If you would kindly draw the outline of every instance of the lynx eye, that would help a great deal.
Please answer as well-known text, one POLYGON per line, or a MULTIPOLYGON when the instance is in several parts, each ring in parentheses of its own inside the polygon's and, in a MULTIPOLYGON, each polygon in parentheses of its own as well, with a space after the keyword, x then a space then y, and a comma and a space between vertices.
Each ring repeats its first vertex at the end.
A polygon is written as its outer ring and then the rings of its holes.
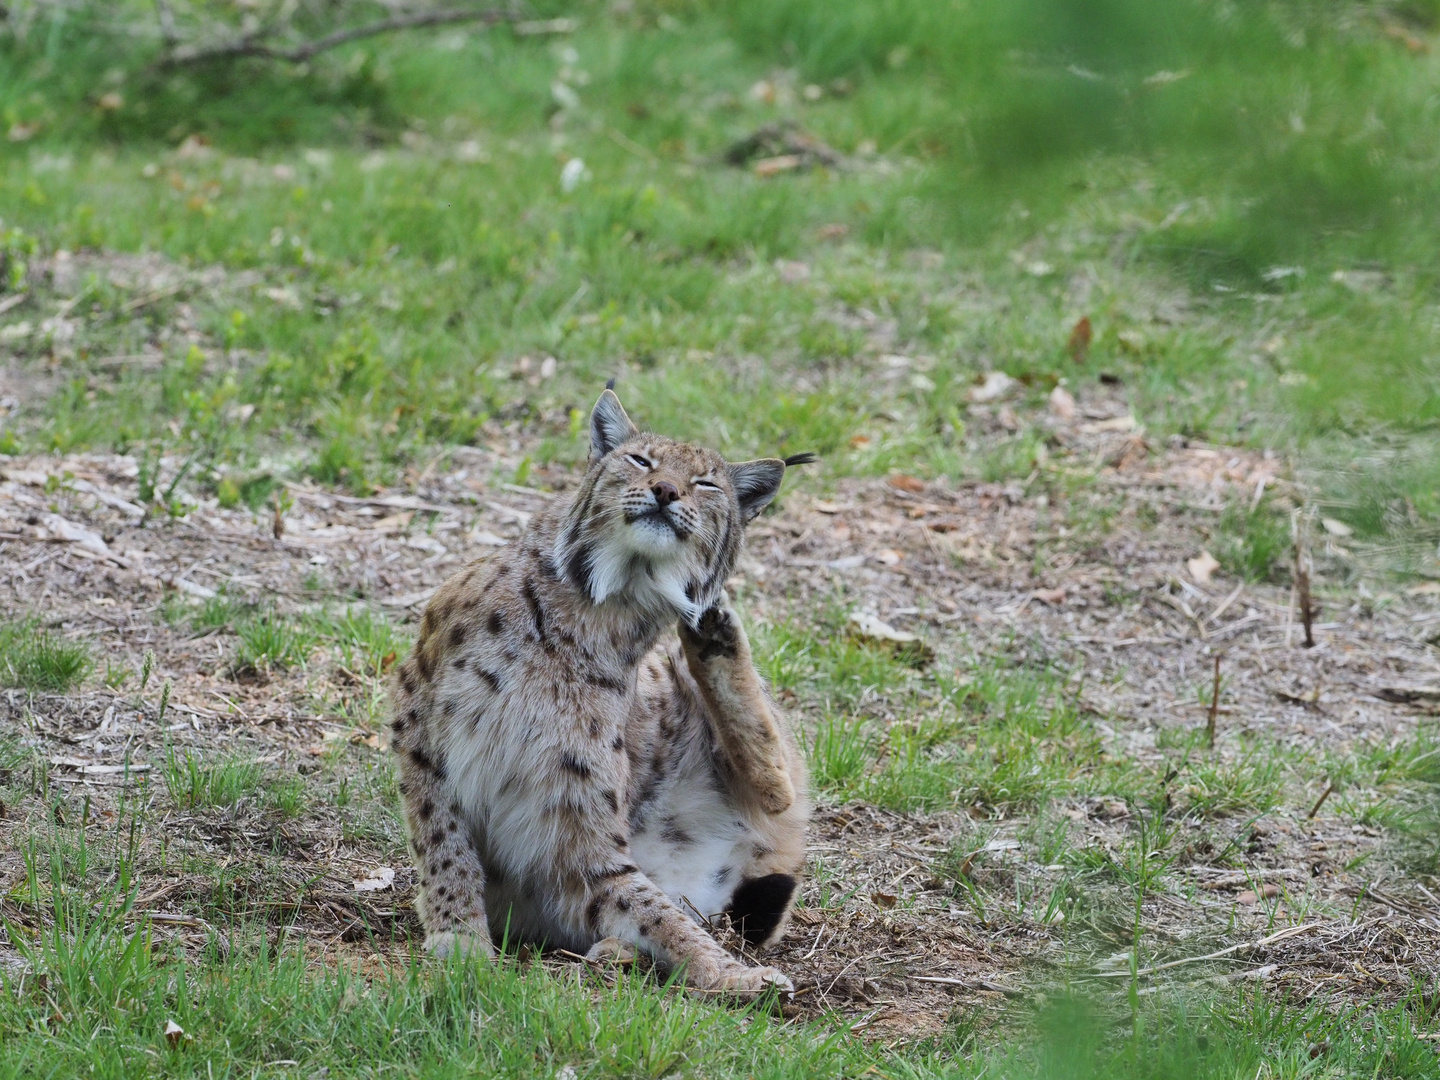
POLYGON ((632 464, 642 469, 649 470, 653 469, 653 464, 647 459, 639 454, 626 454, 626 459, 632 464))
POLYGON ((697 487, 717 491, 721 490, 720 486, 712 481, 703 479, 697 479, 694 482, 697 487))

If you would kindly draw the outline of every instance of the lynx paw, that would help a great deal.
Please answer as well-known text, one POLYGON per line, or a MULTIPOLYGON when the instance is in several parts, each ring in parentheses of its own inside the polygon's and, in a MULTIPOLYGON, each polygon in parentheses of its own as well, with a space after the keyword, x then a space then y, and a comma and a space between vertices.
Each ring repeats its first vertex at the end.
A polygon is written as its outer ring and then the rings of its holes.
POLYGON ((741 630, 738 618, 728 607, 716 606, 704 611, 693 629, 681 623, 681 632, 687 643, 696 650, 701 661, 709 661, 718 656, 734 658, 737 654, 741 630))
POLYGON ((492 959, 495 953, 493 944, 488 936, 484 936, 446 931, 427 934, 424 945, 426 952, 439 959, 444 959, 454 956, 470 959, 492 959))
POLYGON ((774 967, 752 967, 736 964, 722 969, 715 978, 705 980, 704 984, 696 984, 699 989, 739 996, 758 996, 772 990, 778 990, 787 997, 793 994, 794 986, 790 979, 774 967))
POLYGON ((635 946, 629 942, 616 937, 607 937, 595 943, 586 953, 586 961, 627 966, 635 961, 637 954, 635 946))

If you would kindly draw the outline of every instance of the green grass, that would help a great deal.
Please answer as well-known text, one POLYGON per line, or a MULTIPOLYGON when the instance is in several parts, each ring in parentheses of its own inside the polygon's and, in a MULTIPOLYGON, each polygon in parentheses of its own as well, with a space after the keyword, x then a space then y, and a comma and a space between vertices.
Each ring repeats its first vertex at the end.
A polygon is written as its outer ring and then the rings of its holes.
MULTIPOLYGON (((1153 448, 1175 437, 1282 451, 1319 506, 1406 571, 1432 571, 1440 524, 1440 331, 1433 317, 1440 193, 1434 1, 1258 4, 954 0, 645 0, 629 6, 534 4, 533 16, 575 15, 580 29, 555 40, 455 27, 357 42, 300 66, 252 62, 160 72, 154 4, 121 3, 13 4, 0 37, 0 120, 0 183, 0 284, 25 300, 0 317, 4 357, 22 387, 47 389, 0 420, 0 453, 113 449, 137 457, 143 503, 177 516, 203 498, 264 515, 298 476, 359 491, 410 480, 442 450, 517 426, 525 445, 495 476, 522 485, 541 464, 584 460, 583 409, 612 375, 637 420, 740 456, 818 450, 825 466, 803 485, 893 472, 1051 490, 1054 522, 1100 540, 1116 515, 1060 440, 1032 422, 1059 379, 1081 394, 1118 379, 1153 448), (772 121, 793 121, 847 155, 847 166, 761 177, 720 162, 730 142, 772 121), (154 296, 99 267, 62 284, 39 270, 58 253, 143 253, 224 279, 154 296), (993 435, 962 397, 978 376, 997 367, 1020 379, 1018 429, 993 435), (1096 336, 1083 364, 1065 346, 1077 316, 1090 315, 1096 336), (522 357, 558 360, 547 382, 512 377, 522 357), (561 167, 583 157, 587 178, 566 192, 561 167), (157 347, 159 366, 106 363, 157 347)), ((869 1045, 834 1024, 784 1025, 762 1011, 719 1008, 629 977, 613 988, 518 967, 393 965, 367 984, 256 940, 182 955, 124 910, 132 879, 57 824, 66 839, 37 847, 16 901, 28 919, 5 933, 46 975, 20 980, 0 965, 0 1075, 357 1075, 714 1076, 1077 1077, 1433 1076, 1433 1016, 1414 1001, 1352 1013, 1235 994, 1025 1003, 999 1017, 958 1015, 927 1044, 869 1045), (161 1033, 171 1018, 191 1036, 172 1048, 161 1033)), ((1329 809, 1393 829, 1405 868, 1435 873, 1435 763, 1424 740, 1320 761, 1256 740, 1234 761, 1200 747, 1201 710, 1163 735, 1164 772, 1110 756, 1071 672, 1021 642, 920 667, 846 634, 843 594, 817 616, 752 627, 763 672, 808 725, 807 751, 822 798, 1002 818, 1032 815, 1020 842, 1065 873, 1055 890, 1019 900, 1015 919, 1090 918, 1139 954, 1138 908, 1179 846, 1175 821, 1227 838, 1253 816, 1317 796, 1295 776, 1324 769, 1338 785, 1329 809), (1124 804, 1123 843, 1076 851, 1054 803, 1098 794, 1124 804)), ((318 575, 302 614, 228 595, 165 609, 175 626, 233 636, 234 676, 326 663, 350 687, 323 707, 372 726, 408 631, 361 607, 338 609, 318 575)), ((251 798, 275 817, 303 818, 312 792, 241 757, 198 758, 171 748, 159 770, 172 807, 225 810, 251 798)), ((1288 507, 1269 499, 1225 508, 1209 541, 1230 576, 1283 581, 1289 555, 1288 507)), ((71 690, 90 674, 89 650, 29 623, 0 626, 0 681, 34 690, 71 690)), ((352 840, 394 843, 396 793, 389 768, 325 789, 352 840)), ((1001 857, 977 856, 956 897, 999 924, 1001 857)), ((46 759, 3 741, 0 772, 59 807, 46 759)))
POLYGON ((238 643, 234 663, 236 672, 265 672, 273 668, 283 669, 304 666, 320 639, 304 620, 295 619, 268 611, 246 619, 235 626, 238 643))
POLYGON ((1233 503, 1226 507, 1215 527, 1212 537, 1214 555, 1226 571, 1246 581, 1273 581, 1282 577, 1291 555, 1292 539, 1289 518, 1264 501, 1256 507, 1233 503))
POLYGON ((41 629, 35 620, 0 623, 0 683, 29 690, 64 693, 82 682, 93 668, 93 659, 86 643, 66 640, 48 630, 41 629))
POLYGON ((263 767, 255 761, 237 757, 218 760, 208 760, 189 751, 178 751, 172 746, 167 746, 162 766, 163 779, 171 801, 182 809, 231 806, 260 789, 264 774, 263 767))
MULTIPOLYGON (((159 44, 149 4, 26 13, 26 33, 0 41, 0 91, 9 124, 38 125, 31 140, 3 145, 6 271, 18 286, 34 253, 102 246, 261 272, 271 293, 192 297, 201 346, 168 346, 159 372, 90 367, 89 359, 133 350, 174 312, 174 297, 128 312, 129 294, 102 275, 78 282, 88 314, 61 355, 68 382, 4 432, 14 447, 179 452, 194 461, 184 484, 229 505, 263 506, 279 471, 360 488, 394 479, 437 444, 474 439, 481 423, 522 399, 543 414, 585 401, 614 374, 646 422, 742 453, 820 450, 831 475, 903 471, 994 480, 1029 475, 1042 445, 1032 432, 984 445, 966 433, 957 392, 989 365, 1028 379, 1036 402, 1060 376, 1080 385, 1102 371, 1122 376, 1152 434, 1288 445, 1322 477, 1328 510, 1370 535, 1432 531, 1440 508, 1436 327, 1423 313, 1438 269, 1431 228, 1440 202, 1430 54, 1412 54, 1403 35, 1433 32, 1387 3, 1247 7, 1035 0, 1013 5, 886 0, 747 2, 589 14, 563 43, 516 38, 506 30, 402 34, 325 54, 303 69, 251 62, 154 75, 149 65, 159 44), (760 178, 716 161, 730 140, 774 119, 794 119, 855 159, 855 168, 760 178), (1103 268, 1086 307, 1097 329, 1090 356, 1078 369, 1064 347, 1077 307, 1067 282, 1103 268), (1200 300, 1191 317, 1149 320, 1154 280, 1200 300), (922 372, 877 384, 870 356, 892 349, 925 359, 922 372), (557 356, 557 376, 534 390, 508 377, 519 356, 557 356), (568 194, 558 184, 562 158, 582 156, 591 177, 568 194), (214 150, 177 158, 171 148, 198 132, 214 150), (893 325, 893 344, 879 343, 855 313, 893 325), (556 109, 550 87, 569 82, 581 105, 556 109), (810 276, 778 276, 775 258, 803 260, 810 276), (749 92, 766 77, 780 89, 772 105, 749 92), (850 229, 838 244, 816 233, 832 223, 850 229), (874 168, 869 144, 895 167, 874 168), (113 35, 126 19, 145 33, 113 35), (957 293, 957 273, 980 286, 957 293)), ((562 424, 547 436, 540 457, 581 458, 584 445, 562 424)), ((52 345, 34 330, 10 346, 37 359, 52 345)), ((1253 544, 1234 557, 1249 575, 1266 569, 1253 544)))
POLYGON ((32 973, 0 968, 0 1034, 7 1048, 0 1075, 174 1076, 289 1075, 288 1069, 348 1078, 374 1075, 552 1077, 572 1068, 578 1077, 785 1077, 878 1075, 901 1078, 1002 1076, 1016 1080, 1153 1080, 1270 1075, 1423 1077, 1433 1075, 1434 1051, 1422 1037, 1434 1027, 1420 985, 1398 1005, 1365 1013, 1284 1007, 1258 995, 1229 993, 1205 1002, 1167 994, 1127 1009, 1122 1000, 1062 995, 1047 1003, 1025 1003, 1006 1020, 1013 1041, 994 1046, 987 1018, 958 1014, 944 1035, 897 1053, 821 1025, 784 1025, 761 1008, 726 1008, 660 989, 645 975, 624 975, 611 987, 594 975, 558 978, 508 957, 496 963, 402 964, 381 969, 371 978, 317 966, 298 951, 275 951, 264 934, 233 933, 227 944, 188 955, 135 922, 123 890, 91 904, 41 871, 33 879, 35 900, 49 908, 45 929, 15 937, 32 973), (166 1038, 171 1022, 183 1032, 166 1038))
POLYGON ((828 615, 807 629, 794 622, 755 625, 753 633, 758 664, 777 690, 791 692, 820 710, 806 745, 815 784, 840 799, 859 798, 905 811, 968 807, 983 811, 1034 808, 1052 796, 1129 791, 1134 782, 1104 763, 1094 726, 1077 712, 1061 671, 1027 669, 1000 657, 968 656, 957 671, 917 669, 882 645, 846 635, 843 613, 828 615))

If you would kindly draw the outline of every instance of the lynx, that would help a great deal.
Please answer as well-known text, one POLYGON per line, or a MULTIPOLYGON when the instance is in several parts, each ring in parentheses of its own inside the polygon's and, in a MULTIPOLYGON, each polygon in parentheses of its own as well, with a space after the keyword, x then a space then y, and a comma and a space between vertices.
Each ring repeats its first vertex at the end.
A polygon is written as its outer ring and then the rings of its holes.
POLYGON ((591 412, 591 459, 575 495, 536 515, 519 542, 457 573, 430 599, 413 652, 400 666, 393 689, 393 739, 410 842, 420 879, 419 909, 430 953, 492 955, 495 940, 536 941, 597 957, 630 943, 703 990, 750 994, 792 985, 780 971, 732 957, 705 928, 720 914, 756 949, 778 937, 788 919, 802 867, 808 806, 805 769, 793 738, 754 668, 748 640, 725 592, 748 524, 776 495, 787 467, 812 456, 730 463, 710 450, 638 431, 608 386, 591 412))

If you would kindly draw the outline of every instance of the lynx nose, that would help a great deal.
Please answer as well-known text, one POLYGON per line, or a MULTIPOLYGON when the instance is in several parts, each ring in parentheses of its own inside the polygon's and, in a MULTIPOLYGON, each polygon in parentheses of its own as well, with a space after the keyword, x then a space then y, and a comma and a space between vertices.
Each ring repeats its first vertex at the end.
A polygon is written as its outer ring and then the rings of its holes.
POLYGON ((660 481, 653 485, 651 490, 658 506, 663 507, 679 500, 680 492, 673 483, 666 481, 660 481))

